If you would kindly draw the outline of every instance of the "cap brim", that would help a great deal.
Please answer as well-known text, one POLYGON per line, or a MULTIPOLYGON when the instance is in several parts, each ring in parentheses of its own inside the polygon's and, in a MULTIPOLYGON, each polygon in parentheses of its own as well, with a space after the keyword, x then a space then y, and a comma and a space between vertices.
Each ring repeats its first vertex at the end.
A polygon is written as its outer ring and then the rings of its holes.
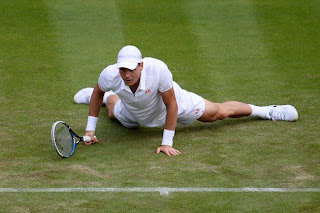
POLYGON ((117 64, 117 68, 126 68, 132 70, 133 70, 137 67, 138 63, 124 62, 120 62, 118 63, 117 64))

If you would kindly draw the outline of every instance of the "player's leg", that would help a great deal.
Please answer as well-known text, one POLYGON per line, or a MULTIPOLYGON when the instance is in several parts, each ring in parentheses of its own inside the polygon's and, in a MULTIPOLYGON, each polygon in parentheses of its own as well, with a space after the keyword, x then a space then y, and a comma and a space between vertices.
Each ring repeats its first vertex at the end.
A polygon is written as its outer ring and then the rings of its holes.
POLYGON ((106 94, 104 97, 106 104, 106 106, 108 110, 108 117, 112 120, 117 121, 117 117, 116 119, 114 112, 114 108, 116 103, 119 99, 119 96, 115 94, 112 94, 106 97, 106 94))
POLYGON ((298 119, 298 113, 294 106, 290 105, 277 105, 261 106, 257 106, 240 102, 234 101, 230 101, 222 103, 214 103, 205 99, 204 98, 205 104, 205 109, 203 115, 197 120, 204 122, 212 122, 218 120, 222 120, 229 117, 234 118, 244 117, 249 116, 253 116, 261 118, 270 120, 295 121, 298 119))
POLYGON ((244 117, 247 116, 251 115, 252 111, 252 109, 249 104, 245 104, 241 102, 235 101, 231 101, 220 103, 215 103, 204 99, 205 103, 205 108, 204 112, 200 118, 197 120, 204 122, 212 122, 218 120, 222 120, 229 117, 234 118, 244 117))
POLYGON ((140 126, 140 125, 137 121, 125 107, 122 102, 118 95, 112 92, 113 93, 105 93, 104 97, 103 99, 106 104, 106 106, 108 110, 108 115, 109 119, 115 121, 119 122, 124 126, 128 128, 135 128, 140 126))
MULTIPOLYGON (((124 126, 130 128, 134 128, 140 126, 140 125, 136 120, 124 106, 120 99, 119 100, 119 96, 112 91, 109 91, 104 93, 103 102, 106 106, 108 110, 108 116, 111 120, 118 121, 124 126)), ((85 88, 78 91, 74 97, 74 101, 79 104, 89 104, 92 96, 93 88, 85 88)))
MULTIPOLYGON (((111 91, 104 93, 103 101, 103 105, 104 103, 108 109, 108 115, 111 120, 117 120, 114 114, 114 106, 115 104, 119 99, 118 95, 111 91)), ((92 88, 84 88, 77 92, 75 96, 74 97, 74 101, 79 104, 89 104, 91 99, 92 94, 94 89, 92 88)))
MULTIPOLYGON (((94 90, 94 88, 83 88, 76 93, 74 97, 74 102, 78 104, 90 104, 91 97, 94 90)), ((103 100, 103 104, 106 104, 106 101, 110 95, 114 95, 116 94, 112 91, 108 91, 110 92, 105 92, 103 100)))

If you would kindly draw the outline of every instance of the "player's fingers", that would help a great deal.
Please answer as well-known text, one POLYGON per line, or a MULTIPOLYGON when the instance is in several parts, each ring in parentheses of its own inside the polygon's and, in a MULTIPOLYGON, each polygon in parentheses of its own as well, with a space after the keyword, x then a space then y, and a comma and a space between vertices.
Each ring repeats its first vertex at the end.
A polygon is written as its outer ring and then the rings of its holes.
POLYGON ((94 139, 88 142, 84 142, 85 145, 91 145, 99 142, 98 141, 95 136, 94 139))
POLYGON ((165 148, 161 147, 159 147, 159 152, 161 152, 161 151, 165 154, 169 156, 172 155, 170 153, 170 149, 165 148))
POLYGON ((158 147, 156 151, 156 153, 160 153, 160 147, 158 147))
POLYGON ((174 152, 173 154, 172 149, 166 149, 165 152, 168 156, 174 155, 174 152))
POLYGON ((178 150, 174 149, 173 148, 172 155, 176 156, 181 154, 178 150))
POLYGON ((172 155, 176 156, 179 155, 175 150, 174 152, 173 150, 172 155))
POLYGON ((85 142, 85 145, 89 145, 94 144, 99 142, 96 136, 91 136, 91 141, 89 142, 85 142))
POLYGON ((91 140, 90 142, 84 142, 84 145, 88 145, 87 146, 92 144, 91 140))
POLYGON ((92 142, 94 143, 98 143, 99 141, 96 136, 94 136, 92 142))

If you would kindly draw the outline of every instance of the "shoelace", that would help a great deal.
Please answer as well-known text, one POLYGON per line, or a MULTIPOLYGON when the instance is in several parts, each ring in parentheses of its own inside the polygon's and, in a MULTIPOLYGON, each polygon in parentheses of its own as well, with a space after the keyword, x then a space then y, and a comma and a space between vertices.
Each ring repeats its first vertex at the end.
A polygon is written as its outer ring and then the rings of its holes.
POLYGON ((285 120, 286 116, 286 113, 284 111, 280 111, 272 110, 269 112, 270 117, 271 115, 272 120, 285 120))

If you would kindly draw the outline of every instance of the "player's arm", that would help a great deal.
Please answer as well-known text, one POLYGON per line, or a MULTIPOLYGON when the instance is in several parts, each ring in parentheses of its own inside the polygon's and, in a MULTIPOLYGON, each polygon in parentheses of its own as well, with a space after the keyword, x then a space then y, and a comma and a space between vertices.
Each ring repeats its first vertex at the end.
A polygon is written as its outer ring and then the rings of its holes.
POLYGON ((177 120, 178 109, 176 100, 173 87, 171 89, 165 92, 161 93, 163 101, 166 107, 167 115, 166 113, 165 129, 169 130, 174 131, 176 126, 177 120))
POLYGON ((96 143, 97 142, 98 142, 97 138, 94 136, 95 132, 96 125, 98 120, 98 117, 102 104, 104 93, 97 84, 96 85, 94 88, 94 89, 90 102, 89 114, 88 119, 86 130, 86 136, 90 136, 92 139, 92 141, 91 142, 87 142, 84 144, 89 145, 96 143))
POLYGON ((175 131, 175 126, 176 128, 178 109, 173 87, 171 89, 165 92, 161 93, 163 101, 166 107, 167 114, 166 115, 165 127, 163 136, 163 140, 161 146, 157 148, 157 153, 163 152, 168 155, 177 155, 181 154, 180 152, 172 147, 173 143, 173 139, 175 131))

